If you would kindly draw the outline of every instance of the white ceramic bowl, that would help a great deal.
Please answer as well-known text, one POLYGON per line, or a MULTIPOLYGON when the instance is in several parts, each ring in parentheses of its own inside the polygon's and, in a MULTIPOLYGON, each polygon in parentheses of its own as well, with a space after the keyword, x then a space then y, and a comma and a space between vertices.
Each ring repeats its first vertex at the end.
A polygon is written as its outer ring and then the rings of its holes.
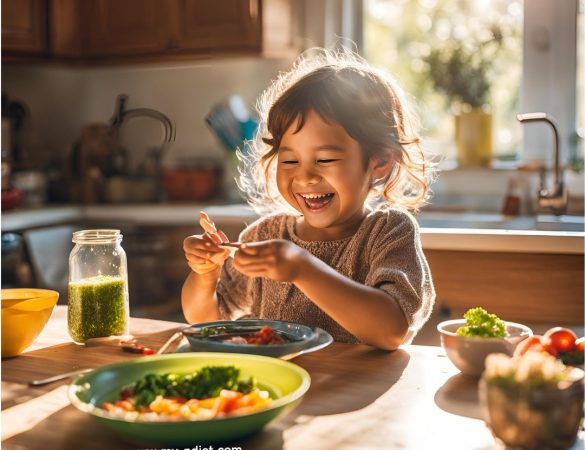
POLYGON ((437 329, 440 333, 441 343, 449 359, 463 374, 478 377, 483 373, 485 358, 491 353, 503 353, 511 356, 519 343, 527 337, 532 335, 532 330, 528 327, 524 325, 512 322, 506 322, 506 328, 509 334, 507 337, 493 338, 458 336, 455 331, 466 324, 466 319, 456 319, 442 322, 438 324, 437 329))

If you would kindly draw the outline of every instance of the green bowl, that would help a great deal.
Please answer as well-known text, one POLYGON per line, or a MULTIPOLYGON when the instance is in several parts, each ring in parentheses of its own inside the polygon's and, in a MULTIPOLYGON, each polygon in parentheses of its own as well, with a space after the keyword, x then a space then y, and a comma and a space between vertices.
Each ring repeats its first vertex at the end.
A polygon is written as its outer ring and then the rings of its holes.
POLYGON ((91 415, 99 422, 110 428, 124 438, 134 442, 147 443, 186 444, 190 445, 232 441, 253 433, 259 430, 270 421, 291 409, 299 402, 310 386, 310 376, 304 369, 292 363, 269 357, 245 354, 200 353, 152 356, 102 367, 78 378, 69 386, 68 395, 71 402, 76 408, 91 415), (108 413, 99 407, 104 403, 116 401, 121 389, 134 382, 147 373, 189 373, 209 365, 234 365, 241 369, 241 378, 255 376, 261 389, 268 391, 273 400, 269 408, 247 415, 195 421, 165 422, 130 421, 120 418, 110 417, 108 413))

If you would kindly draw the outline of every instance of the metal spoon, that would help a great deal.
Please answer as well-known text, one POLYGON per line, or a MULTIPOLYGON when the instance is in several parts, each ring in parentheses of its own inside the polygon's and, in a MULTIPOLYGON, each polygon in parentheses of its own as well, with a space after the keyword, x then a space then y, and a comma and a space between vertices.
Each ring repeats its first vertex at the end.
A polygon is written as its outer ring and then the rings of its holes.
POLYGON ((50 377, 38 380, 34 380, 29 382, 29 386, 39 386, 47 384, 63 379, 77 375, 86 373, 90 372, 95 369, 89 368, 85 369, 82 369, 64 373, 60 374, 50 377))

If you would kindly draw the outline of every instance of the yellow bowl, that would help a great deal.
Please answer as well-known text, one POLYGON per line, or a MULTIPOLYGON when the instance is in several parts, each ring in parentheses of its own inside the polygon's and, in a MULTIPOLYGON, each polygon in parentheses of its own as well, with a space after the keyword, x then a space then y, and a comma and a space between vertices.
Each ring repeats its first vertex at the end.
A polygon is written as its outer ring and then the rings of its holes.
POLYGON ((19 355, 36 339, 46 324, 59 297, 59 293, 51 290, 22 288, 22 289, 1 289, 2 319, 1 353, 3 357, 19 355))

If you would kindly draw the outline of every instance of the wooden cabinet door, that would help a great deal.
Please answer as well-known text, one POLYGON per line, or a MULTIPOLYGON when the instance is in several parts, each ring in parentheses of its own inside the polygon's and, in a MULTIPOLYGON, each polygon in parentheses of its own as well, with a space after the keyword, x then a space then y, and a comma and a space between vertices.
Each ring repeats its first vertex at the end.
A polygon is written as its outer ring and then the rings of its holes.
POLYGON ((2 51, 35 54, 39 54, 45 52, 47 45, 47 39, 46 35, 47 25, 47 5, 46 0, 4 0, 1 5, 2 46, 2 51))
POLYGON ((180 50, 217 51, 236 51, 241 50, 260 51, 262 35, 261 30, 261 0, 176 0, 178 12, 172 32, 173 38, 180 50))
POLYGON ((159 54, 169 47, 169 19, 173 9, 168 0, 85 0, 84 14, 86 14, 87 28, 86 50, 89 57, 159 54))

